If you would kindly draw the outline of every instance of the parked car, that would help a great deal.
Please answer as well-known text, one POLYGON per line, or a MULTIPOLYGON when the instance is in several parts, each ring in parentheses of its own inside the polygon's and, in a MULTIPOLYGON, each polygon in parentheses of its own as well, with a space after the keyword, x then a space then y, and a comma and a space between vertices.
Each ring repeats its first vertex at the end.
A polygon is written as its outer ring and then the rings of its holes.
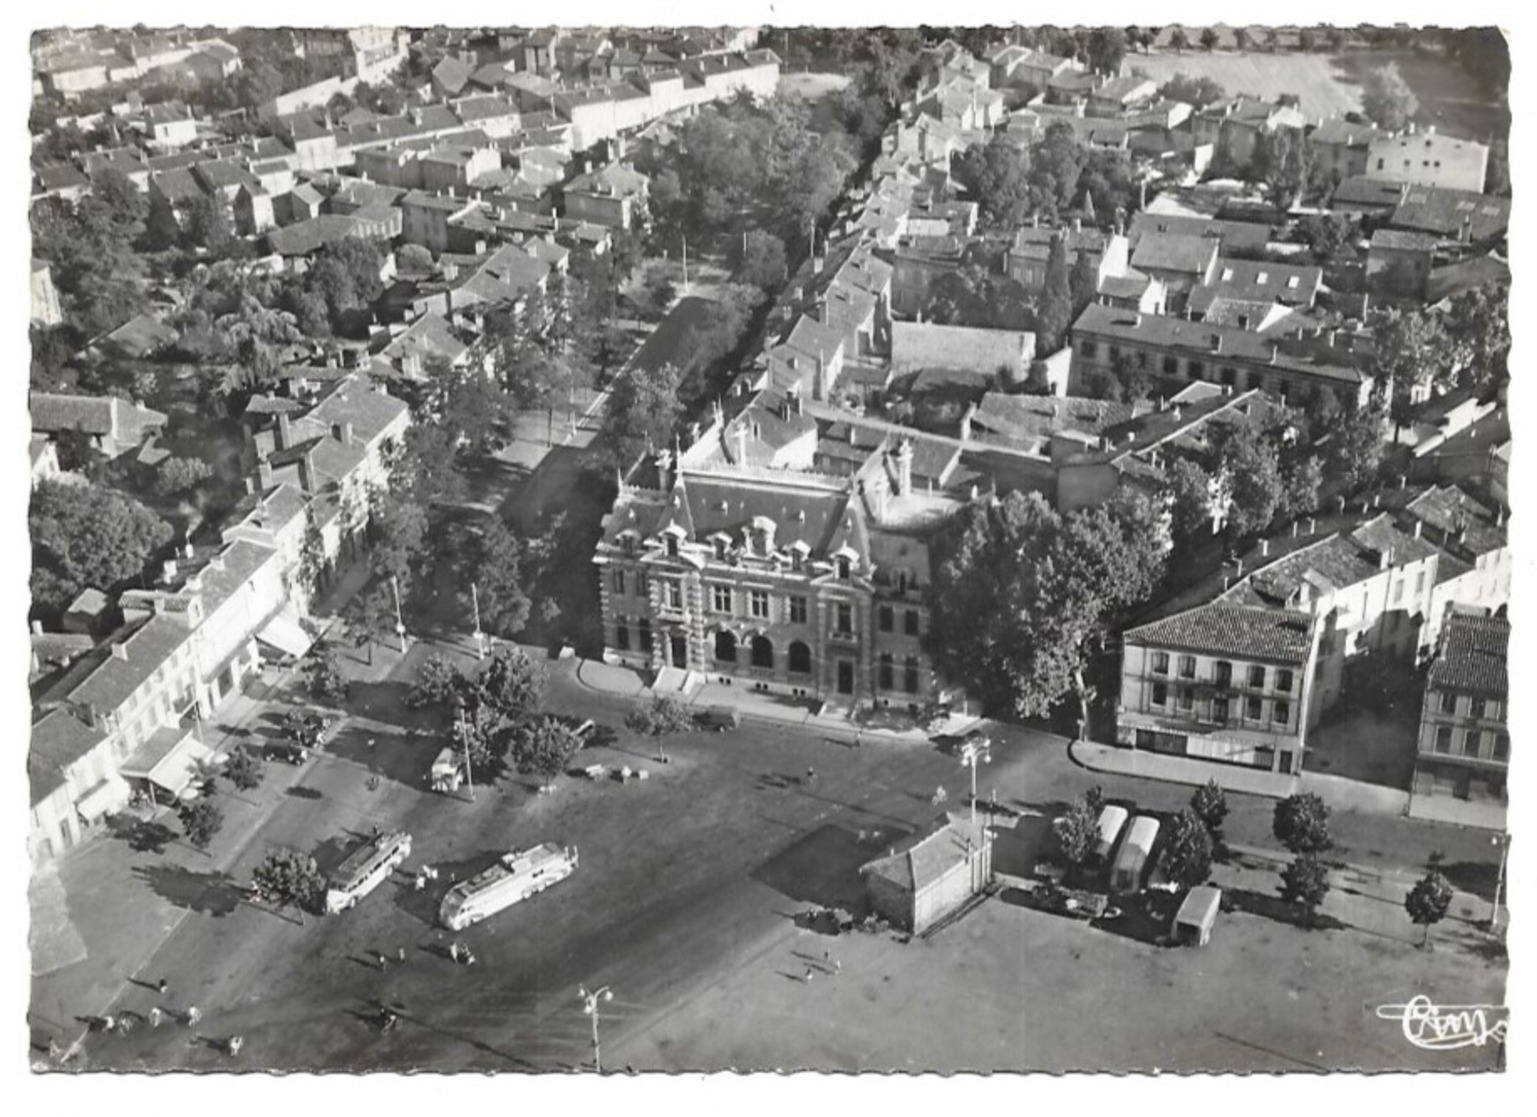
POLYGON ((701 727, 720 732, 739 728, 741 723, 740 713, 734 708, 725 706, 714 706, 707 709, 697 718, 701 727))

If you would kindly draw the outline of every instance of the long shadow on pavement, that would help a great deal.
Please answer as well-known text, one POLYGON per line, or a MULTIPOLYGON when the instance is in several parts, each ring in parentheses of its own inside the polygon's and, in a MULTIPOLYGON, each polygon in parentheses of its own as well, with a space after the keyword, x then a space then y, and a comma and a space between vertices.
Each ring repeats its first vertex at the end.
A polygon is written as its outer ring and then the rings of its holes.
POLYGON ((865 900, 865 888, 859 873, 859 867, 884 854, 888 846, 896 844, 911 831, 885 830, 880 842, 872 844, 868 837, 862 843, 857 833, 833 824, 826 824, 795 842, 757 867, 749 876, 792 899, 828 907, 841 907, 861 911, 865 900))
POLYGON ((220 917, 230 915, 241 904, 242 892, 231 877, 224 872, 198 872, 178 866, 135 866, 134 873, 143 880, 161 897, 177 907, 220 917))

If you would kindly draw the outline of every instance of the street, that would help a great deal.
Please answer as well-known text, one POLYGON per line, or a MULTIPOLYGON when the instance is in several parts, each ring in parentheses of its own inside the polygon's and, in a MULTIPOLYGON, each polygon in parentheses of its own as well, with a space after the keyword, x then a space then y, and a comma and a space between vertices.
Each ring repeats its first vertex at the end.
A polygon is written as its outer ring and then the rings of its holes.
MULTIPOLYGON (((232 867, 182 895, 187 913, 142 971, 170 978, 170 995, 161 999, 149 983, 131 984, 115 1008, 143 1014, 156 1003, 173 1012, 197 1005, 204 1015, 195 1029, 176 1022, 88 1039, 80 1066, 121 1069, 210 1069, 246 1065, 282 1070, 326 1069, 553 1070, 592 1066, 591 1034, 577 987, 614 989, 602 1017, 606 1067, 711 1068, 713 1028, 698 1017, 701 1005, 774 977, 779 961, 807 931, 795 919, 811 905, 859 905, 858 867, 939 814, 933 792, 944 785, 952 809, 964 807, 971 773, 939 748, 867 738, 859 751, 797 727, 748 722, 735 732, 687 734, 667 742, 668 765, 621 726, 631 700, 589 690, 576 679, 572 661, 552 663, 549 709, 593 718, 617 733, 610 744, 581 752, 576 763, 646 768, 647 780, 627 783, 562 777, 548 796, 520 776, 449 796, 426 791, 425 775, 442 739, 399 702, 414 667, 431 649, 419 643, 386 679, 355 687, 354 714, 329 750, 306 769, 232 867), (269 849, 292 845, 332 868, 376 826, 412 833, 414 854, 401 871, 350 912, 332 918, 276 912, 239 901, 235 890, 269 849), (435 923, 441 894, 509 850, 547 841, 578 846, 582 865, 571 878, 452 937, 435 923), (478 961, 465 967, 446 957, 453 937, 469 944, 478 961), (439 879, 417 893, 409 876, 423 863, 438 869, 439 879), (399 1027, 383 1035, 376 1020, 386 1004, 400 1016, 399 1027), (244 1052, 233 1060, 221 1045, 232 1034, 244 1037, 244 1052)), ((981 797, 1047 817, 1095 782, 1154 810, 1178 807, 1189 790, 1146 782, 1101 780, 1073 765, 1059 739, 1009 728, 978 775, 981 797)), ((960 1051, 969 1051, 965 1021, 996 1021, 1018 989, 1061 979, 1020 946, 984 948, 974 930, 1001 919, 996 900, 940 939, 903 948, 883 936, 858 936, 861 951, 897 951, 896 973, 954 943, 972 942, 954 996, 992 1006, 947 1022, 960 1051)), ((1445 848, 1449 859, 1473 861, 1488 855, 1460 831, 1397 819, 1341 816, 1336 829, 1346 852, 1412 859, 1419 848, 1445 848)), ((754 1013, 757 993, 736 1014, 740 1050, 779 1065, 806 1049, 804 1033, 766 1026, 754 1013)), ((1166 971, 1166 953, 1101 935, 1127 982, 1166 971)), ((1268 844, 1269 802, 1234 798, 1228 840, 1268 844)), ((904 1065, 904 1050, 922 1035, 878 1031, 859 1066, 904 1065)), ((1051 1054, 1022 1039, 997 1053, 999 1067, 1051 1065, 1051 1054)), ((1235 915, 1228 934, 1265 934, 1267 921, 1235 915)), ((1060 1028, 1082 1028, 1086 1008, 1062 1002, 1060 1028)), ((1269 1068, 1274 1061, 1232 1050, 1225 1065, 1269 1068)), ((1010 909, 1006 914, 1044 921, 1044 940, 1063 933, 1048 916, 1010 909)), ((1328 932, 1353 950, 1350 932, 1328 932)), ((1322 933, 1304 945, 1325 950, 1322 933)))

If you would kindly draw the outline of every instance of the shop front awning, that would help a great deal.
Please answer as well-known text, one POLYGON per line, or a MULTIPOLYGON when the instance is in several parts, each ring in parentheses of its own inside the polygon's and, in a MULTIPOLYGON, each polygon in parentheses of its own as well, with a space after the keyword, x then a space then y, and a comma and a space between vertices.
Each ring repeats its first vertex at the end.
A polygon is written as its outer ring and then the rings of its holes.
POLYGON ((185 791, 197 775, 199 765, 212 760, 216 754, 198 740, 192 730, 179 727, 167 727, 158 731, 121 766, 123 777, 146 780, 177 798, 185 791))
POLYGON ((76 809, 80 816, 90 822, 94 822, 109 813, 117 809, 127 802, 130 794, 128 786, 119 776, 113 775, 105 779, 86 792, 76 803, 76 809))
POLYGON ((299 659, 308 652, 314 641, 301 625, 295 613, 290 606, 276 614, 257 634, 257 641, 275 649, 284 655, 299 659))

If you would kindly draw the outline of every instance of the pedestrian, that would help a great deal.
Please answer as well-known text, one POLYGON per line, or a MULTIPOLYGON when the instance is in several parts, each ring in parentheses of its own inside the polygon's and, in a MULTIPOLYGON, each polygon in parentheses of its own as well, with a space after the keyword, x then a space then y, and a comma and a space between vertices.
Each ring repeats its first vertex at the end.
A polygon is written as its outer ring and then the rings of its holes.
POLYGON ((815 974, 812 967, 808 966, 804 978, 805 983, 810 983, 813 981, 815 974))
POLYGON ((188 1026, 196 1025, 200 1020, 202 1015, 199 1009, 195 1006, 190 1006, 186 1013, 186 1022, 188 1026))
POLYGON ((387 967, 388 960, 386 954, 381 951, 377 952, 377 963, 379 970, 384 971, 387 967))
POLYGON ((109 1014, 101 1018, 102 1027, 104 1031, 109 1032, 115 1031, 117 1027, 117 1020, 115 1016, 109 1014))
POLYGON ((830 962, 830 949, 824 949, 824 962, 830 962))
POLYGON ((168 981, 163 978, 159 980, 157 988, 160 996, 165 997, 168 993, 168 981))
POLYGON ((228 1042, 228 1052, 230 1056, 237 1056, 243 1045, 243 1036, 235 1035, 230 1038, 228 1042))
POLYGON ((811 767, 807 767, 806 778, 808 784, 815 782, 815 770, 811 767))
POLYGON ((397 950, 397 961, 402 964, 406 961, 406 951, 404 947, 399 947, 397 950))
POLYGON ((377 823, 372 826, 372 836, 377 839, 381 833, 381 827, 377 823))
POLYGON ((163 1017, 162 1011, 158 1006, 154 1006, 149 1011, 147 1015, 148 1020, 152 1027, 156 1028, 160 1027, 163 1017))
POLYGON ((415 877, 414 882, 414 890, 419 892, 425 889, 426 883, 426 878, 424 872, 418 872, 415 877))

